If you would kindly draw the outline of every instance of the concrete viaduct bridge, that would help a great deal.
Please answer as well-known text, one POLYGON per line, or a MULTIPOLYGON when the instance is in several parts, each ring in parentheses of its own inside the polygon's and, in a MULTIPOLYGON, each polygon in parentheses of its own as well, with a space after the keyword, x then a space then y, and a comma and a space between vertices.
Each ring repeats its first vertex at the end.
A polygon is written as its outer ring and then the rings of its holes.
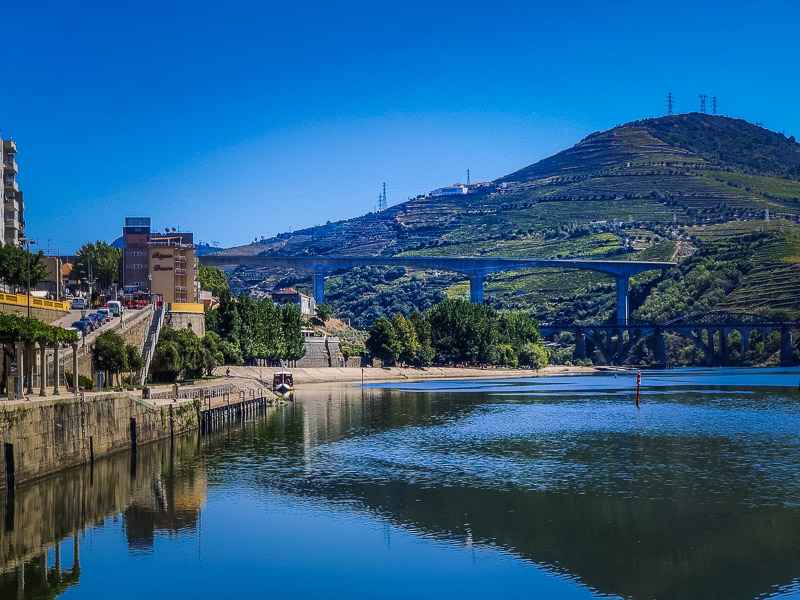
POLYGON ((541 335, 545 338, 564 331, 574 333, 576 342, 575 359, 587 358, 586 341, 591 341, 598 349, 609 364, 622 364, 635 344, 648 336, 655 336, 655 359, 658 364, 667 364, 667 358, 664 332, 673 332, 688 338, 703 352, 708 366, 729 366, 729 334, 736 329, 741 335, 740 351, 743 356, 749 349, 751 333, 756 332, 763 341, 772 331, 780 331, 780 367, 791 367, 793 362, 792 328, 800 327, 800 323, 776 321, 759 315, 743 313, 714 312, 706 314, 689 315, 663 323, 655 323, 630 319, 611 323, 562 324, 546 323, 540 326, 541 335))
POLYGON ((199 257, 200 263, 209 266, 245 266, 287 268, 306 271, 312 274, 313 295, 317 302, 324 302, 324 277, 331 271, 363 266, 401 266, 421 269, 438 270, 459 273, 468 277, 470 284, 470 300, 475 303, 483 303, 483 285, 487 275, 500 272, 536 268, 584 269, 603 273, 614 277, 616 281, 616 317, 619 322, 626 322, 629 316, 629 277, 651 270, 665 270, 676 263, 668 262, 589 260, 504 258, 417 257, 388 257, 376 256, 360 257, 272 256, 231 255, 208 255, 199 257))

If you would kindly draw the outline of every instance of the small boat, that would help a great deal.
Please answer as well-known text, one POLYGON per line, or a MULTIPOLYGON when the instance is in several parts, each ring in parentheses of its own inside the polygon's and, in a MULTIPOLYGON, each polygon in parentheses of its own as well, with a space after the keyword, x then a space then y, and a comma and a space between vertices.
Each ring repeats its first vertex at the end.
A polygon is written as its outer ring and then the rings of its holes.
POLYGON ((273 390, 284 393, 287 392, 291 392, 294 390, 293 375, 291 371, 279 371, 274 373, 273 380, 273 390))

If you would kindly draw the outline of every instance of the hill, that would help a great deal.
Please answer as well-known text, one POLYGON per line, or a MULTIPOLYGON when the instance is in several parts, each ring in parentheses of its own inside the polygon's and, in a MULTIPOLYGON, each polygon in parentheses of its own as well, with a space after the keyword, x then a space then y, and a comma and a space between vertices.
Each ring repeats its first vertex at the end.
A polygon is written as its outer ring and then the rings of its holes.
MULTIPOLYGON (((800 143, 739 119, 694 113, 636 121, 590 135, 572 147, 496 180, 491 188, 463 196, 418 197, 380 212, 284 234, 224 252, 249 254, 506 256, 678 260, 680 265, 663 275, 645 274, 633 281, 632 315, 665 318, 712 309, 744 309, 800 315, 800 143)), ((327 296, 337 315, 365 327, 377 316, 423 309, 446 296, 467 295, 467 282, 458 276, 399 268, 366 268, 335 274, 326 282, 327 296)), ((530 270, 496 275, 486 283, 486 298, 497 308, 529 308, 541 319, 602 319, 612 314, 613 281, 596 273, 530 270)), ((297 273, 240 268, 228 273, 233 290, 262 294, 289 285, 310 290, 309 282, 297 273)))

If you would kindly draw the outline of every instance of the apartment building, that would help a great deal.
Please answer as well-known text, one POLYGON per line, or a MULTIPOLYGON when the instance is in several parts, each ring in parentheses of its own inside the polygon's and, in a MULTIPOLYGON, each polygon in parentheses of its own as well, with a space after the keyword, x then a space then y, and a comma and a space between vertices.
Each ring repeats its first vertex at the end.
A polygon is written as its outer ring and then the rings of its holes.
POLYGON ((169 232, 161 233, 151 231, 151 217, 127 217, 123 229, 123 256, 120 272, 125 294, 144 299, 159 301, 166 303, 197 303, 197 262, 192 232, 169 232))
POLYGON ((15 141, 10 140, 0 140, 2 147, 2 178, 0 182, 0 192, 3 200, 2 209, 2 218, 4 226, 3 235, 0 241, 6 244, 20 245, 20 238, 23 234, 25 225, 24 216, 24 201, 16 179, 18 168, 15 158, 17 151, 15 141))

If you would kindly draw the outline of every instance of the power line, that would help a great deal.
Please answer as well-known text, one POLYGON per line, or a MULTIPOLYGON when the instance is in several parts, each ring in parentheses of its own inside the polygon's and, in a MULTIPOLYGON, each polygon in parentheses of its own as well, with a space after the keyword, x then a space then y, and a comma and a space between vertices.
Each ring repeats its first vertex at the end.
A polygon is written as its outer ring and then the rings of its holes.
POLYGON ((706 109, 706 102, 707 94, 699 94, 700 102, 700 112, 705 114, 707 112, 706 109))
POLYGON ((673 115, 673 107, 674 101, 673 94, 669 91, 667 98, 667 106, 668 110, 667 114, 669 115, 673 115))

